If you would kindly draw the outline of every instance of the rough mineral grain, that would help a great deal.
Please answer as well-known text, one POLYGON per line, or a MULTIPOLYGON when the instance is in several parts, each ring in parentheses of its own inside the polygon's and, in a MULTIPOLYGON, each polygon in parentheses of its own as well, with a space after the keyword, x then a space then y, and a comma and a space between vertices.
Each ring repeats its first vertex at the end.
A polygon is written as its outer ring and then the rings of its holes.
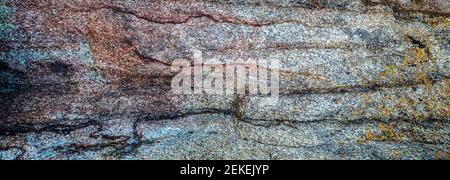
POLYGON ((450 100, 449 96, 450 56, 450 0, 440 0, 133 0, 0 0, 0 159, 450 159, 450 100), (193 59, 192 48, 201 51, 204 58, 233 59, 273 59, 281 62, 280 81, 280 99, 277 106, 262 106, 260 95, 176 95, 171 92, 171 81, 175 75, 170 66, 172 62, 182 59, 193 59))

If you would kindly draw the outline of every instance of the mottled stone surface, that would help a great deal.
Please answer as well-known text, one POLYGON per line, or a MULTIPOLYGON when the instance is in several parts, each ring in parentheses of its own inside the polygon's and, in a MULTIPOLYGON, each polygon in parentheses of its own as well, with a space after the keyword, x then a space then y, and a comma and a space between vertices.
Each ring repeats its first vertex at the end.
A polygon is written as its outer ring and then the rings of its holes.
POLYGON ((133 0, 0 0, 0 159, 450 159, 450 110, 449 106, 450 44, 450 1, 442 0, 133 0), (192 59, 192 48, 200 50, 205 58, 232 59, 274 59, 282 63, 279 106, 262 106, 258 95, 213 96, 203 95, 176 95, 171 92, 171 81, 175 74, 169 65, 180 59, 192 59))

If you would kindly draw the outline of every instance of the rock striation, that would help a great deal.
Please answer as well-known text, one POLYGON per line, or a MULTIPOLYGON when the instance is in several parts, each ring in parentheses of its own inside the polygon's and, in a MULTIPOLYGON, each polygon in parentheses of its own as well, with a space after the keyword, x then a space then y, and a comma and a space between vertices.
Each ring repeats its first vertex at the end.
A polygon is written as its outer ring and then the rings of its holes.
POLYGON ((0 0, 0 134, 0 159, 450 159, 450 111, 449 107, 450 45, 450 1, 446 0, 138 0, 131 1, 110 0, 0 0), (171 82, 176 73, 171 70, 171 64, 181 59, 193 60, 192 48, 201 51, 204 58, 231 59, 272 59, 280 62, 280 98, 277 106, 263 106, 261 95, 178 95, 171 92, 171 82))

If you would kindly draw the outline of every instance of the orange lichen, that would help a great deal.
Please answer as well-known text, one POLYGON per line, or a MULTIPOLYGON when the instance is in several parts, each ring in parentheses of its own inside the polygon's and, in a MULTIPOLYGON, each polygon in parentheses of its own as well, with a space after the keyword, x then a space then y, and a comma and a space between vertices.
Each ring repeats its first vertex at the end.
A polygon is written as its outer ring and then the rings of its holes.
POLYGON ((434 155, 434 159, 445 160, 450 160, 450 153, 448 149, 447 148, 447 153, 446 151, 442 151, 440 150, 435 152, 434 155))
POLYGON ((450 160, 450 146, 446 145, 447 153, 447 160, 450 160))
POLYGON ((389 114, 389 112, 387 108, 383 107, 384 108, 379 108, 378 110, 383 117, 387 117, 389 114))
POLYGON ((417 72, 416 75, 416 81, 420 83, 420 84, 424 84, 429 92, 432 88, 432 83, 427 74, 423 72, 417 72))
POLYGON ((450 19, 443 17, 437 17, 439 18, 427 19, 425 22, 430 26, 434 28, 438 27, 442 27, 446 28, 450 26, 450 19))
POLYGON ((393 160, 397 160, 398 158, 398 152, 397 151, 393 151, 391 154, 392 161, 393 160))
POLYGON ((367 127, 364 131, 364 136, 360 138, 357 140, 358 142, 375 141, 385 142, 386 141, 392 141, 396 142, 401 141, 402 137, 403 136, 399 133, 396 133, 394 129, 394 125, 391 124, 387 126, 385 124, 381 123, 375 131, 372 131, 368 128, 367 127))

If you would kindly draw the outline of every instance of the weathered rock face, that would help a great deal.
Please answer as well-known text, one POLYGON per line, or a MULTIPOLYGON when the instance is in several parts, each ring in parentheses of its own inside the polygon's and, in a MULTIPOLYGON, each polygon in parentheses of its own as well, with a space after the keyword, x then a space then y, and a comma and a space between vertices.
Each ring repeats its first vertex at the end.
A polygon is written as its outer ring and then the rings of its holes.
POLYGON ((450 2, 446 0, 196 0, 138 0, 132 1, 110 0, 1 0, 0 79, 0 159, 450 159, 450 111, 449 107, 450 39, 450 2), (176 95, 171 92, 171 82, 176 73, 171 70, 170 64, 180 59, 193 60, 192 48, 200 50, 205 58, 230 59, 274 59, 281 62, 280 79, 280 98, 277 106, 262 106, 260 95, 176 95))

